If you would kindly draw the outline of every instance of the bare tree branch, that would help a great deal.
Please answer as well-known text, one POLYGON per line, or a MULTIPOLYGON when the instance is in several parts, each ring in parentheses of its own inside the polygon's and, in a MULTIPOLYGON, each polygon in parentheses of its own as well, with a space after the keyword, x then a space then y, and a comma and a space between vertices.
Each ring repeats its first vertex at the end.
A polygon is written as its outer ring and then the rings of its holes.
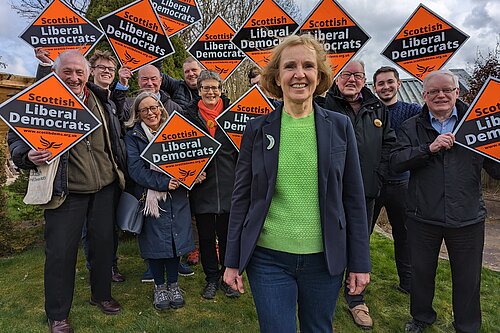
MULTIPOLYGON (((35 19, 51 1, 49 0, 10 0, 11 8, 15 10, 18 15, 29 20, 35 19)), ((90 2, 90 0, 67 0, 66 3, 72 8, 80 15, 84 16, 90 2)))

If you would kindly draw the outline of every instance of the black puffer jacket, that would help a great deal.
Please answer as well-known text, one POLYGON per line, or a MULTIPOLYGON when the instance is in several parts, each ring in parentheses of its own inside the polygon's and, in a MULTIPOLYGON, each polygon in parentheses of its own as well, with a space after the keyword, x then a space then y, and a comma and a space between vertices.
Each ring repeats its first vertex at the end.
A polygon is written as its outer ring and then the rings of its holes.
MULTIPOLYGON (((495 162, 457 144, 453 145, 452 149, 431 153, 429 147, 439 134, 431 125, 428 108, 425 104, 421 114, 413 117, 404 122, 398 134, 398 142, 391 155, 391 167, 396 173, 410 170, 410 174, 407 203, 407 215, 413 219, 422 222, 452 228, 465 226, 484 221, 487 214, 482 196, 481 171, 483 167, 493 178, 500 179, 500 163, 495 162)), ((467 105, 457 99, 458 123, 467 110, 467 105)))
MULTIPOLYGON (((190 196, 191 209, 193 214, 202 214, 213 213, 217 214, 226 213, 230 213, 231 197, 234 185, 235 169, 238 153, 236 149, 224 133, 222 129, 218 126, 216 130, 214 139, 221 143, 220 148, 205 170, 207 179, 200 184, 196 184, 191 191, 190 196)), ((188 119, 207 133, 209 133, 206 123, 201 116, 197 105, 200 98, 196 98, 186 109, 184 115, 188 119)), ((222 95, 224 111, 229 105, 229 99, 222 95)))
POLYGON ((165 74, 162 74, 162 82, 161 89, 169 94, 174 102, 181 106, 185 110, 191 102, 195 99, 199 98, 198 90, 189 88, 189 87, 184 80, 178 80, 171 77, 165 74))
POLYGON ((361 93, 363 98, 361 107, 356 116, 349 103, 342 95, 335 83, 330 89, 327 94, 324 106, 327 109, 341 113, 349 117, 353 125, 356 137, 365 192, 365 196, 369 198, 373 198, 377 197, 381 188, 384 178, 387 176, 389 168, 389 154, 396 140, 396 136, 394 131, 390 126, 389 114, 386 106, 367 88, 363 86, 361 93))

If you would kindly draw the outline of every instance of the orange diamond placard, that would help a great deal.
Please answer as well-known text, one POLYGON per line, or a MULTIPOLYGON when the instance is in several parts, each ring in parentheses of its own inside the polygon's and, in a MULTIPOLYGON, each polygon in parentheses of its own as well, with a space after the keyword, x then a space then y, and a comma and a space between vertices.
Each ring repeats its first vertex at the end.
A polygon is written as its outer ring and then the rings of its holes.
POLYGON ((52 152, 52 156, 48 162, 49 163, 78 143, 101 125, 99 121, 68 87, 54 74, 52 73, 3 103, 0 107, 0 116, 8 126, 28 144, 33 150, 47 150, 52 152))
POLYGON ((34 48, 42 47, 49 52, 49 58, 53 61, 57 58, 60 53, 70 50, 77 50, 85 56, 97 43, 103 34, 103 33, 89 21, 74 10, 61 0, 55 0, 50 3, 32 23, 18 36, 34 48))
POLYGON ((179 33, 201 20, 201 14, 198 6, 196 0, 151 0, 152 4, 163 24, 166 32, 169 37, 171 37, 179 33))
POLYGON ((276 3, 272 0, 263 0, 251 14, 247 20, 233 38, 232 42, 252 60, 260 67, 264 67, 270 60, 272 49, 279 44, 281 39, 292 34, 298 28, 298 24, 276 3))
POLYGON ((500 79, 491 77, 490 76, 475 99, 471 104, 466 114, 455 130, 455 134, 456 142, 462 146, 471 150, 500 162, 500 79))
POLYGON ((225 80, 233 73, 246 57, 244 53, 237 48, 231 41, 236 31, 218 14, 200 35, 198 39, 192 44, 188 50, 194 58, 204 65, 205 68, 215 71, 220 74, 221 78, 225 80))
POLYGON ((333 70, 334 74, 340 73, 350 59, 354 57, 368 41, 370 37, 350 15, 335 0, 324 0, 319 2, 298 30, 299 34, 307 33, 313 36, 318 40, 322 42, 333 70))
POLYGON ((176 110, 160 129, 155 137, 148 145, 142 153, 141 157, 150 163, 156 166, 171 177, 178 179, 180 183, 188 189, 192 188, 198 175, 203 171, 219 149, 221 144, 196 126, 177 112, 176 110))
POLYGON ((163 25, 149 0, 138 0, 98 19, 98 21, 102 28, 121 65, 130 67, 131 71, 135 71, 145 65, 164 58, 175 52, 173 47, 165 32, 163 25))
POLYGON ((240 150, 242 136, 245 129, 247 121, 256 117, 263 115, 268 114, 275 109, 260 88, 256 85, 255 85, 250 89, 216 118, 217 123, 238 151, 240 150))
POLYGON ((421 81, 430 72, 440 69, 465 42, 470 37, 422 4, 420 4, 396 35, 390 42, 381 54, 421 81))

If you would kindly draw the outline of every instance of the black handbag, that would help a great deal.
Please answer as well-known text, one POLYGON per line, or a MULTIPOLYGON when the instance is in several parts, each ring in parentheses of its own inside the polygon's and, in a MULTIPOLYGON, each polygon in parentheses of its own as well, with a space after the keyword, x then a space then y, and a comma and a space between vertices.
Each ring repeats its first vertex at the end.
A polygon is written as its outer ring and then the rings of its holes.
POLYGON ((131 194, 127 192, 122 192, 118 205, 116 213, 116 218, 117 224, 121 230, 130 232, 136 234, 140 234, 142 229, 144 219, 143 210, 144 210, 145 194, 143 194, 140 200, 131 194))

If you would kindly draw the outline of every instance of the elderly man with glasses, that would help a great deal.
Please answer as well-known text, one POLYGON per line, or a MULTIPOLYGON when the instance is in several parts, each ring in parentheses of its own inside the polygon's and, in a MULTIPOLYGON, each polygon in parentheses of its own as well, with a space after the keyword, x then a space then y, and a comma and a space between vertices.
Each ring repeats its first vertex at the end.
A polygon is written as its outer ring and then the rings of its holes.
MULTIPOLYGON (((335 80, 326 97, 325 108, 341 113, 349 117, 353 125, 357 142, 363 180, 368 222, 372 221, 375 199, 379 194, 384 178, 388 172, 389 154, 396 140, 396 136, 390 125, 389 115, 387 107, 365 86, 366 80, 364 64, 361 60, 352 60, 345 67, 335 80)), ((348 284, 346 280, 344 294, 355 323, 360 327, 370 328, 374 325, 364 298, 364 292, 358 295, 350 295, 351 291, 347 288, 348 284)), ((371 226, 367 224, 367 229, 371 231, 371 226)), ((349 266, 345 274, 348 278, 349 266)))
POLYGON ((451 265, 454 326, 456 332, 478 332, 481 324, 480 291, 482 256, 484 241, 486 210, 482 197, 481 172, 483 168, 494 178, 500 178, 500 164, 461 146, 454 144, 455 138, 452 132, 465 115, 468 106, 458 99, 459 93, 458 79, 452 72, 444 70, 429 73, 423 80, 423 96, 425 103, 421 114, 404 122, 398 135, 398 142, 391 156, 391 167, 395 172, 410 171, 408 191, 407 214, 408 241, 410 250, 412 267, 410 309, 413 319, 405 325, 405 332, 422 333, 424 329, 435 321, 437 315, 432 306, 434 296, 436 271, 441 244, 444 239, 448 252, 451 265))

